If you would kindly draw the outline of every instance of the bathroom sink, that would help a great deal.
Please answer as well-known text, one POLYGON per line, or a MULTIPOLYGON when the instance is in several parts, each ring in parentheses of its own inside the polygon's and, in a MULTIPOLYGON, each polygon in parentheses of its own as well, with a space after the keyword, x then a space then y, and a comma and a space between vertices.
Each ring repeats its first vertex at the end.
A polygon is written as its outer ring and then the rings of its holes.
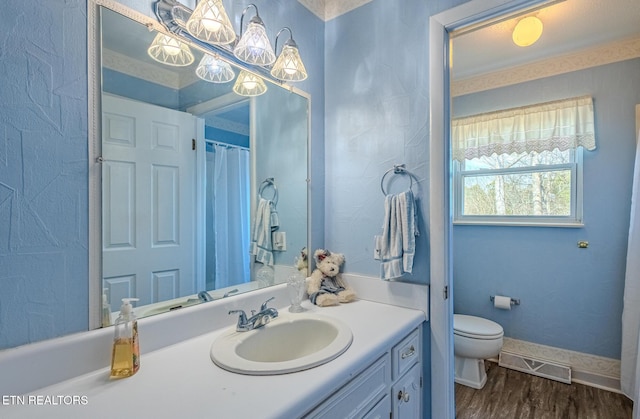
POLYGON ((324 316, 305 313, 291 314, 283 313, 265 326, 246 332, 236 332, 235 326, 216 339, 212 344, 210 354, 212 361, 220 367, 232 372, 251 375, 272 375, 296 372, 318 366, 337 358, 350 347, 353 337, 350 328, 339 320, 324 316))

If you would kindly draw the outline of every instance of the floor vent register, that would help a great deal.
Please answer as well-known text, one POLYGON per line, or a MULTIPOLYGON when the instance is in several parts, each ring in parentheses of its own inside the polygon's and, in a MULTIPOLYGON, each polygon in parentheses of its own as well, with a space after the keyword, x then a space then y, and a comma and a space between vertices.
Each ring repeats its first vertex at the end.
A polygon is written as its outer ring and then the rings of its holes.
POLYGON ((554 380, 568 384, 571 384, 571 368, 565 365, 557 364, 542 360, 524 357, 524 356, 508 352, 502 351, 499 356, 499 366, 542 377, 554 380))

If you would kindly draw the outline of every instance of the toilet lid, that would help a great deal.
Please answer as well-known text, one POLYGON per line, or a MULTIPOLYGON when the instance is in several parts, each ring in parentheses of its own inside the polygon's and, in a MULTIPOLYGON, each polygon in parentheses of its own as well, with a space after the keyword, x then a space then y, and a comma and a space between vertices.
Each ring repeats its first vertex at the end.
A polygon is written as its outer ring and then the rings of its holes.
POLYGON ((487 319, 479 317, 466 315, 454 314, 454 334, 461 336, 479 339, 495 339, 503 336, 503 329, 499 324, 487 319))

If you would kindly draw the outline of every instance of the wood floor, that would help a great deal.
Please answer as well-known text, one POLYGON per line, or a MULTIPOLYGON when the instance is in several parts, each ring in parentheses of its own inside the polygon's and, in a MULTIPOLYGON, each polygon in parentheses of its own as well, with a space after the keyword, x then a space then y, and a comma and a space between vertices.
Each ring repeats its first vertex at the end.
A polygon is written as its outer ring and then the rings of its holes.
POLYGON ((484 389, 478 390, 456 384, 456 419, 601 419, 631 419, 633 403, 623 395, 575 383, 570 385, 504 368, 492 362, 486 362, 488 379, 484 389))

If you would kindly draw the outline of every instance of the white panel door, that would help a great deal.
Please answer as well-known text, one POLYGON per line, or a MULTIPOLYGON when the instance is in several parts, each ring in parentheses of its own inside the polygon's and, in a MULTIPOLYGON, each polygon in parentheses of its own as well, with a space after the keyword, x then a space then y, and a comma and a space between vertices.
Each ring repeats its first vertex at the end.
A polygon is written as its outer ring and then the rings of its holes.
POLYGON ((196 210, 196 153, 192 149, 192 139, 196 138, 197 119, 190 114, 103 94, 102 178, 103 190, 102 210, 103 226, 103 286, 106 290, 113 311, 117 310, 123 297, 137 297, 142 305, 195 293, 195 243, 194 226, 196 210))

